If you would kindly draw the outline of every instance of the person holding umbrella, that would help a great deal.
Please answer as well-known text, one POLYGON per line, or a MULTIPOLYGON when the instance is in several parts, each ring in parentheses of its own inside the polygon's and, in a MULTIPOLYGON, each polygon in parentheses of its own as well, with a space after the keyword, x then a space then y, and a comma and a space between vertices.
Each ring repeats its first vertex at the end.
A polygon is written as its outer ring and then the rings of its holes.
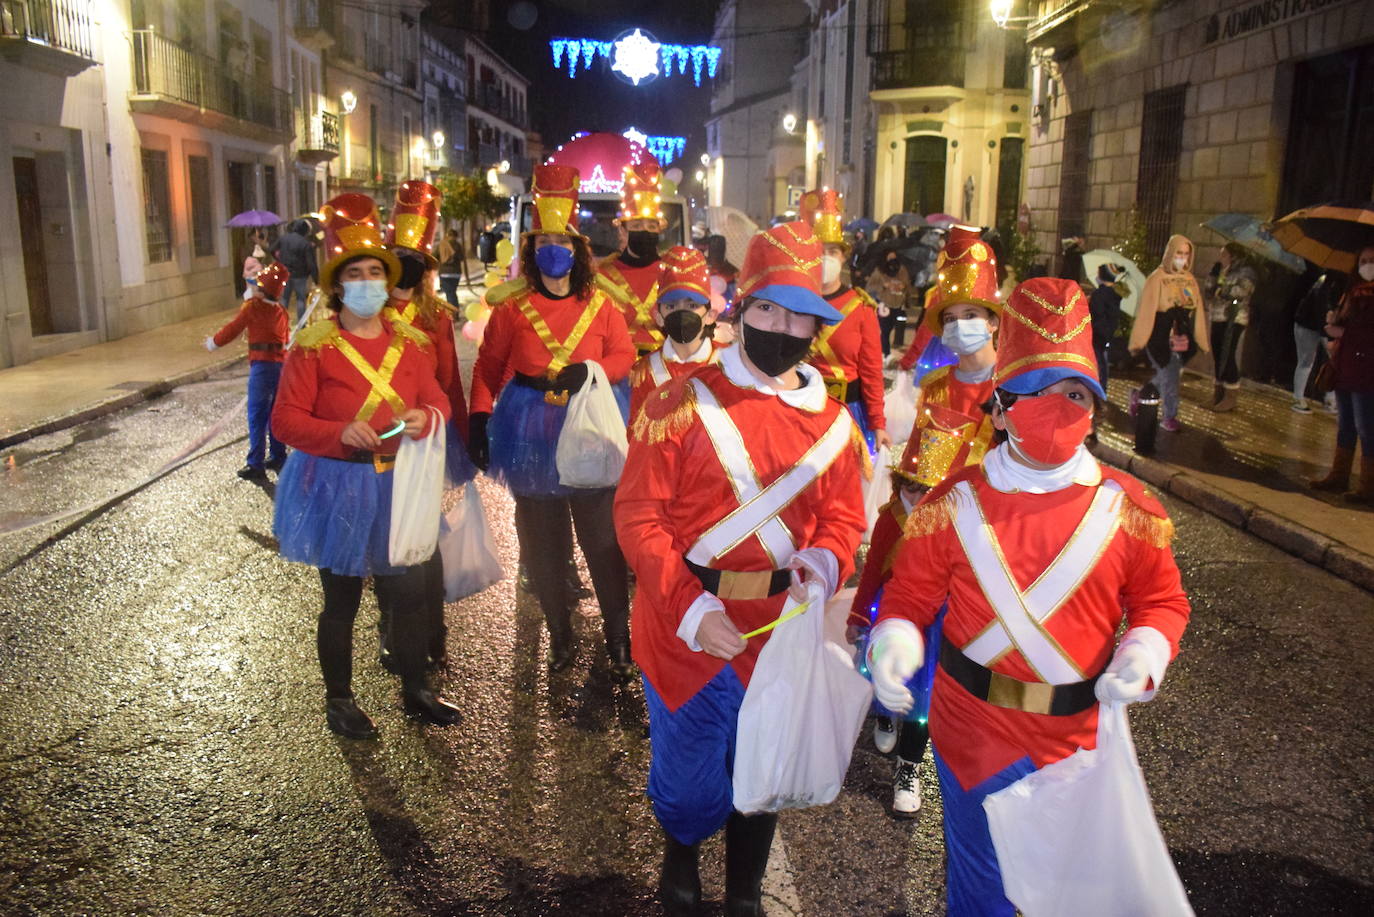
POLYGON ((1251 300, 1258 285, 1258 276, 1244 248, 1236 242, 1227 242, 1220 253, 1219 272, 1208 284, 1208 310, 1211 323, 1211 339, 1214 345, 1215 385, 1212 411, 1229 412, 1235 408, 1239 389, 1238 351, 1240 341, 1249 323, 1251 300))
POLYGON ((1326 477, 1312 482, 1313 489, 1340 492, 1348 487, 1356 444, 1360 446, 1361 458, 1359 487, 1345 493, 1346 501, 1366 505, 1374 502, 1374 244, 1359 251, 1356 266, 1357 278, 1337 309, 1328 314, 1325 332, 1333 341, 1331 355, 1333 384, 1338 410, 1338 428, 1332 468, 1326 477))
POLYGON ((1209 351, 1207 316, 1197 282, 1192 273, 1194 250, 1191 240, 1182 235, 1173 235, 1168 240, 1160 266, 1146 279, 1128 345, 1129 351, 1134 354, 1144 350, 1155 370, 1152 382, 1161 394, 1163 405, 1162 428, 1171 433, 1182 429, 1177 417, 1179 405, 1179 386, 1182 367, 1199 349, 1209 351))

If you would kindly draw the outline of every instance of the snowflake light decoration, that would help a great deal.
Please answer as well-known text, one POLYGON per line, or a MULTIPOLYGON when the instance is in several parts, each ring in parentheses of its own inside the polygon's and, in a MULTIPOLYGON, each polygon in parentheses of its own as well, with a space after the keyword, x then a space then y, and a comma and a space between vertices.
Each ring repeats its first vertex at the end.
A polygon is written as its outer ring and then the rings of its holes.
POLYGON ((555 70, 566 65, 568 78, 576 79, 579 68, 589 71, 598 56, 610 63, 610 69, 637 87, 660 76, 686 75, 690 62, 694 84, 700 87, 703 71, 710 78, 714 79, 722 52, 720 48, 705 45, 685 46, 658 42, 650 35, 638 28, 612 42, 583 38, 553 38, 549 43, 555 70))
POLYGON ((614 42, 614 58, 611 69, 622 74, 637 87, 642 80, 659 75, 658 60, 659 44, 643 34, 637 27, 633 33, 614 42))

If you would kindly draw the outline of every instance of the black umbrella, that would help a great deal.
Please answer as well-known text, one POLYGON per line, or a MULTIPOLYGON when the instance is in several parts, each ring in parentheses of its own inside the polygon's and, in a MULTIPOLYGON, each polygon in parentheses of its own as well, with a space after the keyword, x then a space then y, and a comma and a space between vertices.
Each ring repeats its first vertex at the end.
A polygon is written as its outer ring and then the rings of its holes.
POLYGON ((1323 204, 1295 211, 1265 227, 1284 249, 1322 267, 1355 274, 1359 252, 1364 248, 1374 246, 1374 202, 1354 203, 1335 202, 1323 204))

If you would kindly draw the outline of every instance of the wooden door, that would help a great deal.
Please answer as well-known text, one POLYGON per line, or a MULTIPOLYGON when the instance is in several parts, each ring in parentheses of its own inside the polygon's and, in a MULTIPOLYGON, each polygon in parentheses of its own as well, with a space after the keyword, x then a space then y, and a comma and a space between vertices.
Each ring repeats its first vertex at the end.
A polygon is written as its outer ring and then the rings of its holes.
POLYGON ((30 333, 34 336, 50 334, 54 331, 52 320, 47 271, 43 242, 42 221, 35 158, 15 157, 13 161, 18 208, 19 226, 30 314, 30 333))

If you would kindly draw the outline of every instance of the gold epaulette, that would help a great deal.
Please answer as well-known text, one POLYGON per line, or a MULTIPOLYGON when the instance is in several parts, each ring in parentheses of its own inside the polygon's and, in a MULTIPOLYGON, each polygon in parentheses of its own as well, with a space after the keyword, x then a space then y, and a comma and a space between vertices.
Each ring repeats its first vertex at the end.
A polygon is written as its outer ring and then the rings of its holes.
POLYGON ((904 530, 904 537, 911 538, 932 535, 942 531, 952 525, 953 512, 948 493, 943 497, 929 503, 918 504, 908 515, 904 530))
POLYGON ((1120 527, 1131 537, 1157 548, 1167 548, 1171 544, 1175 529, 1171 520, 1149 512, 1128 498, 1126 498, 1120 516, 1120 527))
POLYGON ((857 424, 851 424, 850 443, 859 458, 862 476, 866 482, 872 480, 874 470, 866 441, 857 424))
POLYGON ((338 333, 338 327, 333 321, 321 320, 306 325, 296 333, 293 343, 293 349, 318 350, 331 343, 338 333))
POLYGON ((696 410, 697 399, 695 389, 687 377, 680 377, 661 386, 649 394, 630 427, 631 436, 635 441, 647 444, 656 444, 680 435, 691 426, 696 410))
POLYGON ((857 287, 852 288, 862 302, 868 306, 877 309, 878 305, 876 301, 864 288, 857 287))
POLYGON ((424 332, 399 317, 391 323, 393 332, 407 339, 418 347, 423 349, 431 346, 431 340, 424 332))
POLYGON ((528 288, 528 282, 525 277, 521 276, 500 284, 486 291, 485 299, 488 305, 493 307, 507 301, 528 288))

